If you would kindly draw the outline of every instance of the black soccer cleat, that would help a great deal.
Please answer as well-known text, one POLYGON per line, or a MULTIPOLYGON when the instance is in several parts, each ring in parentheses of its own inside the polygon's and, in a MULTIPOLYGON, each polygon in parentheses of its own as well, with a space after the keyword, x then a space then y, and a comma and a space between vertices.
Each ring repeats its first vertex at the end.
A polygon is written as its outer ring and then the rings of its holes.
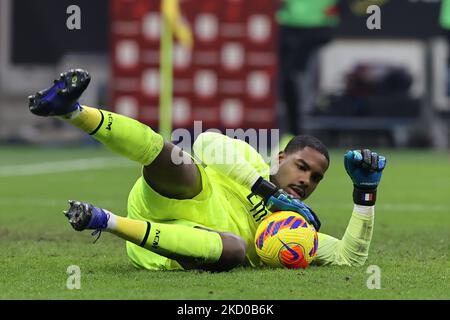
POLYGON ((82 69, 72 69, 60 75, 59 79, 54 80, 54 85, 46 89, 40 91, 35 94, 28 97, 29 101, 29 108, 32 113, 39 116, 61 116, 69 114, 81 108, 78 100, 81 95, 88 86, 90 82, 91 78, 88 72, 82 69))
POLYGON ((110 217, 109 211, 96 207, 88 203, 85 203, 78 201, 69 200, 70 210, 64 211, 64 215, 69 219, 69 222, 74 229, 78 231, 87 230, 85 229, 100 231, 106 229, 108 221, 110 217))

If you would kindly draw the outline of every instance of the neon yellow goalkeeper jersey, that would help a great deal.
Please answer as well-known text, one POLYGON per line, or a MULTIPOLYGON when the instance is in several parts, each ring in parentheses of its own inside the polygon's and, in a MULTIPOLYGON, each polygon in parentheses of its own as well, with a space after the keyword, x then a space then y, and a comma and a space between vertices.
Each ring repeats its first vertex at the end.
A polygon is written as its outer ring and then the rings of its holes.
MULTIPOLYGON (((200 135, 194 144, 194 155, 202 161, 203 165, 199 166, 202 182, 202 190, 195 198, 180 200, 167 198, 160 195, 149 186, 141 176, 130 193, 128 201, 128 217, 134 219, 180 224, 194 227, 200 226, 221 232, 230 232, 242 237, 247 242, 247 262, 252 266, 260 266, 261 262, 255 251, 255 234, 258 224, 271 213, 264 206, 261 198, 251 194, 251 187, 260 175, 268 181, 270 177, 270 167, 256 150, 244 141, 230 138, 220 134, 207 132, 200 135)), ((372 233, 373 217, 373 207, 360 209, 356 205, 342 241, 319 232, 318 237, 318 249, 313 263, 320 265, 334 264, 341 265, 361 265, 366 259, 372 233)), ((137 266, 153 270, 170 270, 182 268, 177 262, 159 255, 127 241, 127 253, 132 262, 137 266)))
MULTIPOLYGON (((206 132, 199 136, 194 145, 194 152, 207 166, 205 170, 209 180, 227 195, 228 204, 234 208, 229 212, 230 216, 239 228, 239 234, 250 244, 248 257, 252 265, 258 264, 258 259, 254 248, 254 238, 257 226, 270 213, 264 206, 261 198, 252 195, 250 188, 260 175, 268 181, 270 177, 270 167, 252 146, 241 140, 233 139, 220 134, 206 132)), ((367 258, 372 235, 374 216, 374 207, 363 207, 355 205, 349 224, 341 241, 334 237, 318 232, 318 249, 314 263, 318 265, 362 265, 367 258)))
POLYGON ((224 201, 219 206, 226 208, 233 227, 228 231, 236 233, 244 239, 248 243, 247 256, 248 260, 251 265, 258 265, 260 262, 255 250, 254 239, 256 229, 260 222, 270 213, 265 207, 261 198, 252 194, 250 189, 253 182, 260 176, 268 180, 270 173, 270 167, 256 150, 244 141, 230 138, 220 134, 207 132, 200 135, 194 144, 194 150, 195 156, 201 160, 205 167, 205 172, 215 192, 223 195, 224 201), (250 179, 250 182, 244 183, 245 179, 250 179))

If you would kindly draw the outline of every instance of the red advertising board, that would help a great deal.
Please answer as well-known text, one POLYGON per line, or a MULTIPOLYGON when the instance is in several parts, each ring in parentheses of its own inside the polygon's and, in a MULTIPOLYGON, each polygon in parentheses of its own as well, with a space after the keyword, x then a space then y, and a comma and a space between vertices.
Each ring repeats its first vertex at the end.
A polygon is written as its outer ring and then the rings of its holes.
MULTIPOLYGON (((182 17, 192 30, 194 38, 194 46, 190 51, 174 41, 173 50, 173 107, 172 111, 174 127, 192 128, 195 121, 202 121, 203 128, 272 128, 275 124, 276 32, 275 13, 277 1, 267 0, 225 0, 221 1, 201 0, 179 0, 182 17)), ((112 106, 115 111, 135 118, 157 129, 159 116, 159 97, 161 86, 159 73, 160 63, 160 33, 162 27, 160 9, 161 0, 112 0, 110 16, 111 20, 112 80, 112 106)))

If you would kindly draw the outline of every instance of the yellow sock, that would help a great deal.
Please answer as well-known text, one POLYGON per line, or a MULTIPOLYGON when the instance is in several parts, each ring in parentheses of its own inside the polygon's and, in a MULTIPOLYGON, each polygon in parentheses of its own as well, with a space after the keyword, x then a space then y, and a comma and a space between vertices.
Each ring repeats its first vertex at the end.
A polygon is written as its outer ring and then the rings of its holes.
POLYGON ((121 238, 145 248, 151 251, 171 259, 193 259, 198 263, 213 263, 218 261, 222 253, 223 247, 221 238, 218 233, 186 226, 182 225, 158 223, 131 219, 118 216, 111 214, 108 224, 108 230, 121 238))
POLYGON ((75 117, 71 118, 63 118, 68 122, 85 132, 91 134, 96 131, 101 122, 104 117, 102 113, 99 109, 83 106, 81 111, 75 117))
POLYGON ((78 128, 91 135, 97 140, 116 153, 145 165, 152 163, 162 150, 164 143, 162 136, 155 132, 149 127, 133 119, 111 112, 86 106, 82 106, 82 110, 75 117, 65 120, 78 128))

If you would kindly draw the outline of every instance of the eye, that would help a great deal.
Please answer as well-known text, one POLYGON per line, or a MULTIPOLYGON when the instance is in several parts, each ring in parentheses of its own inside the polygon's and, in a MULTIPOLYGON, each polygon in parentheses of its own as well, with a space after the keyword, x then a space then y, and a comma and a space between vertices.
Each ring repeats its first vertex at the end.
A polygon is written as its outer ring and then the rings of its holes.
POLYGON ((299 165, 297 166, 299 170, 304 171, 306 171, 307 170, 305 166, 303 165, 299 165))

